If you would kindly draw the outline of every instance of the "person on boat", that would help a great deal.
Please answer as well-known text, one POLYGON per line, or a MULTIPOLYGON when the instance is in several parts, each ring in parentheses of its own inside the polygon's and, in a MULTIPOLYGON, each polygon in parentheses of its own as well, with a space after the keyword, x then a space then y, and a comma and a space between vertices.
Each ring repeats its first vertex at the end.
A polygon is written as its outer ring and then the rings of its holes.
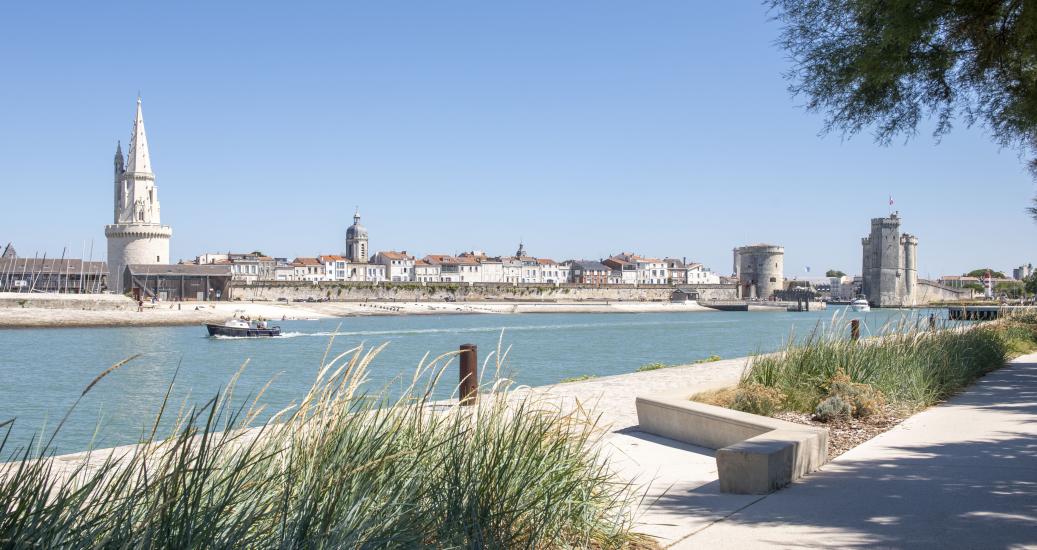
POLYGON ((257 328, 260 329, 267 329, 267 322, 261 319, 257 321, 257 328))

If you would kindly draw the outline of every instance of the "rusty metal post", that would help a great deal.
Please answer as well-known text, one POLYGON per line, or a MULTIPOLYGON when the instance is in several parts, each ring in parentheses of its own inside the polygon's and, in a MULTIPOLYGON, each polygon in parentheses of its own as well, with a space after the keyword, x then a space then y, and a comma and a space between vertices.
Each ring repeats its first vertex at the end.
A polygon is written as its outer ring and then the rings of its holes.
POLYGON ((460 373, 459 400, 462 405, 471 405, 475 404, 478 394, 478 361, 477 346, 473 344, 464 344, 460 346, 460 373))
POLYGON ((860 321, 857 319, 853 319, 850 324, 851 334, 851 340, 855 342, 859 340, 860 336, 860 321))
POLYGON ((936 321, 935 314, 930 314, 928 321, 929 321, 929 328, 932 332, 936 330, 936 321))

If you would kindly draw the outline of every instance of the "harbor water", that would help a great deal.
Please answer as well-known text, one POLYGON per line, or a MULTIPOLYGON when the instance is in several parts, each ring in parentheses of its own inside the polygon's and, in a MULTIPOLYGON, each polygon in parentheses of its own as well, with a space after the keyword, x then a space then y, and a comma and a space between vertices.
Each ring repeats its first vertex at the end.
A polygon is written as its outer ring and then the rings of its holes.
MULTIPOLYGON (((55 441, 54 451, 68 452, 133 443, 149 430, 175 374, 171 400, 174 406, 204 403, 218 393, 246 361, 235 396, 243 400, 273 380, 263 399, 271 412, 298 400, 312 384, 332 335, 331 357, 356 346, 388 345, 373 362, 367 391, 399 392, 410 380, 423 356, 455 351, 463 343, 478 344, 481 362, 502 343, 510 349, 502 373, 519 384, 540 386, 579 376, 606 376, 633 372, 648 363, 685 364, 714 355, 729 359, 779 349, 789 337, 802 338, 822 324, 836 323, 842 332, 852 318, 862 319, 862 337, 902 320, 909 324, 926 324, 929 310, 877 310, 859 314, 836 308, 818 312, 697 312, 693 313, 474 315, 355 317, 278 323, 286 333, 281 337, 265 339, 213 339, 202 326, 0 330, 0 422, 16 420, 0 431, 11 430, 2 456, 31 443, 34 434, 48 434, 99 372, 136 353, 141 356, 99 380, 70 415, 55 441)), ((436 396, 449 398, 457 377, 455 357, 436 396)))

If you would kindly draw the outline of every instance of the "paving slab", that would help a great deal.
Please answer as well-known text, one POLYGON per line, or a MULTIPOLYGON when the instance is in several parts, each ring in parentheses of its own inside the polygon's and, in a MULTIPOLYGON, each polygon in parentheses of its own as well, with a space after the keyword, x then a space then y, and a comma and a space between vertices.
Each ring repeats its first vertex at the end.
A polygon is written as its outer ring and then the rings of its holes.
POLYGON ((1037 548, 1037 353, 1018 358, 1004 368, 988 375, 962 394, 914 416, 889 431, 845 453, 815 473, 785 489, 751 503, 722 520, 710 524, 672 546, 676 548, 1037 548))

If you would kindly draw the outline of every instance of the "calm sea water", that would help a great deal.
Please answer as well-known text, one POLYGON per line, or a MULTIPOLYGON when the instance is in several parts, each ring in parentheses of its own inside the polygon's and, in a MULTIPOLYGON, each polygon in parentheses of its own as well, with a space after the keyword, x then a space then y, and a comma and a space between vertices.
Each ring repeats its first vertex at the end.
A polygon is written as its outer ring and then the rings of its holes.
MULTIPOLYGON (((481 362, 497 345, 502 333, 504 346, 511 346, 506 373, 519 384, 542 385, 581 375, 604 376, 631 372, 648 362, 686 363, 713 355, 729 358, 778 349, 792 334, 803 336, 842 311, 840 331, 851 318, 861 318, 863 335, 878 331, 884 324, 903 318, 911 322, 924 322, 929 310, 881 310, 858 314, 835 308, 822 312, 796 313, 717 312, 699 313, 473 315, 390 317, 361 317, 277 323, 288 333, 282 338, 250 340, 210 339, 202 326, 129 328, 29 329, 0 330, 0 422, 16 417, 4 454, 29 443, 35 433, 48 433, 90 382, 102 371, 124 358, 138 353, 142 356, 104 378, 87 395, 71 415, 57 438, 56 451, 68 452, 135 442, 150 425, 179 366, 172 396, 173 403, 204 403, 223 387, 246 359, 249 363, 238 384, 238 397, 257 391, 271 379, 275 379, 263 399, 274 411, 300 398, 313 381, 331 334, 339 327, 332 348, 332 354, 360 345, 389 344, 372 365, 370 389, 402 387, 401 377, 409 380, 425 352, 446 353, 467 342, 479 345, 481 362)), ((456 381, 456 366, 451 367, 439 396, 447 397, 456 381)))

